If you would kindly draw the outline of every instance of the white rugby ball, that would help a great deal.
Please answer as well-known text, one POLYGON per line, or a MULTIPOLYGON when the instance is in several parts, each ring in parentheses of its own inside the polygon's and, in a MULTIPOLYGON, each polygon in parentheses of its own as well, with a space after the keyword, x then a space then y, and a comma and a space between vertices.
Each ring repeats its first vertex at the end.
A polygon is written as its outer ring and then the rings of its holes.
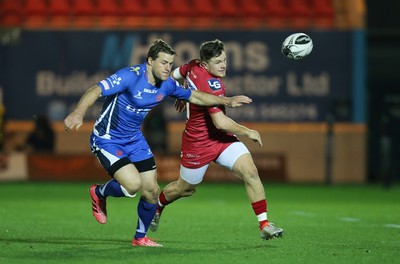
POLYGON ((312 40, 307 34, 303 33, 294 33, 287 37, 282 44, 281 52, 289 59, 298 60, 303 58, 310 54, 313 48, 313 42, 312 40))

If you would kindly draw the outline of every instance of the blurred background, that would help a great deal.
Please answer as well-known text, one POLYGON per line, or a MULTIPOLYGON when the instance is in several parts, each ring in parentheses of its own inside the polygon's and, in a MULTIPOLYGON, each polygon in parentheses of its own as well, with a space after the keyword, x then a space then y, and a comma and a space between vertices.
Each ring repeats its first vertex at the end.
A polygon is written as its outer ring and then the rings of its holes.
MULTIPOLYGON (((383 2, 371 0, 201 0, 0 0, 0 93, 1 135, 0 181, 27 180, 97 180, 108 177, 90 153, 89 138, 93 124, 101 106, 101 99, 87 113, 84 126, 78 132, 65 133, 62 120, 73 108, 87 88, 123 67, 144 62, 149 45, 158 37, 170 43, 177 52, 176 66, 197 57, 200 43, 217 38, 226 44, 228 59, 228 73, 225 79, 228 95, 245 94, 253 98, 253 104, 239 109, 229 109, 228 115, 237 121, 260 131, 265 145, 261 148, 243 138, 253 155, 263 180, 273 182, 339 184, 379 183, 388 187, 400 179, 400 136, 400 89, 399 85, 400 3, 394 0, 383 2), (296 32, 304 32, 314 40, 314 51, 301 61, 289 60, 280 53, 281 45, 286 36, 296 32)), ((143 129, 156 156, 160 181, 176 180, 179 164, 180 139, 184 124, 184 115, 177 114, 173 108, 173 99, 152 110, 147 118, 143 129)), ((236 181, 228 172, 216 166, 211 166, 206 179, 210 181, 236 181)))

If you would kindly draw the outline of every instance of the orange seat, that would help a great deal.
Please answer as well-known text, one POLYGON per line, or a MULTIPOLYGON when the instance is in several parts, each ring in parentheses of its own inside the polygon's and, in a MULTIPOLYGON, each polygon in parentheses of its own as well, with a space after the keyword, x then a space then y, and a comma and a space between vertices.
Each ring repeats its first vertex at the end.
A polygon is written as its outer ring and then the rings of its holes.
POLYGON ((72 0, 71 12, 72 14, 72 24, 74 27, 83 28, 89 28, 94 26, 95 22, 96 12, 94 4, 92 0, 72 0))
POLYGON ((309 0, 288 0, 288 6, 290 15, 291 25, 292 28, 303 29, 311 26, 311 16, 312 18, 311 6, 309 0))
POLYGON ((25 27, 30 28, 39 28, 47 26, 47 5, 45 1, 46 0, 26 0, 24 6, 23 6, 25 17, 25 22, 24 20, 25 27))
POLYGON ((126 28, 137 28, 143 26, 143 25, 145 21, 145 16, 143 12, 142 4, 142 0, 121 0, 120 4, 121 12, 121 19, 120 24, 121 22, 121 27, 126 28))
POLYGON ((193 17, 196 18, 192 20, 192 23, 193 27, 201 29, 207 29, 212 28, 215 24, 216 9, 214 8, 212 0, 194 0, 193 3, 192 7, 193 11, 193 17))
POLYGON ((262 1, 258 0, 248 0, 246 1, 240 1, 239 3, 239 7, 242 13, 241 12, 241 17, 242 23, 244 28, 259 28, 263 26, 264 14, 264 7, 262 1))
POLYGON ((236 29, 237 28, 241 26, 240 15, 241 14, 238 3, 236 0, 219 0, 215 2, 217 15, 217 24, 218 28, 236 29))
POLYGON ((321 28, 330 28, 334 27, 335 17, 335 12, 333 6, 332 0, 311 0, 311 4, 313 12, 313 20, 314 26, 321 28))
POLYGON ((0 11, 0 24, 4 26, 20 26, 22 22, 22 16, 21 12, 22 8, 22 4, 20 0, 3 0, 2 2, 1 0, 0 11))
POLYGON ((193 19, 192 15, 193 15, 190 1, 186 0, 169 0, 168 2, 169 14, 168 12, 169 18, 169 26, 176 29, 188 28, 192 26, 191 23, 193 19))
POLYGON ((264 5, 265 18, 266 26, 272 28, 283 28, 288 26, 287 24, 289 12, 288 11, 287 4, 285 0, 262 0, 264 5))
POLYGON ((146 18, 144 22, 144 27, 148 28, 153 29, 167 28, 169 22, 168 17, 169 8, 167 4, 164 0, 144 0, 143 3, 143 10, 145 10, 146 14, 146 18))
POLYGON ((98 25, 101 27, 106 28, 114 28, 119 26, 119 21, 120 9, 119 2, 116 0, 97 0, 98 21, 98 25))
POLYGON ((65 28, 69 27, 70 19, 70 10, 71 8, 69 0, 48 0, 49 24, 50 27, 59 28, 65 28))

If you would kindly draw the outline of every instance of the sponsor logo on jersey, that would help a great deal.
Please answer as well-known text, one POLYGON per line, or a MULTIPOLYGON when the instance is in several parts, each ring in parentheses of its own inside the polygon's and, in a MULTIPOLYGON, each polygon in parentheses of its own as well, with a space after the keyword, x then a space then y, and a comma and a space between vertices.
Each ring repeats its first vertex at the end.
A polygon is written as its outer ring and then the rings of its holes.
POLYGON ((164 99, 164 95, 162 94, 158 94, 156 98, 157 102, 159 102, 163 100, 164 99))
POLYGON ((117 150, 116 153, 116 154, 118 157, 122 156, 123 152, 121 150, 117 150))
POLYGON ((216 90, 220 90, 222 87, 222 85, 218 79, 211 79, 207 81, 210 88, 215 91, 216 90))
POLYGON ((127 110, 131 112, 135 112, 136 108, 129 105, 127 105, 126 107, 126 111, 127 110))
POLYGON ((201 156, 198 154, 187 153, 184 155, 188 158, 198 158, 201 156))
POLYGON ((104 89, 105 90, 109 90, 110 89, 109 85, 106 80, 102 80, 100 83, 103 85, 104 89))
POLYGON ((138 99, 142 99, 142 98, 141 94, 144 92, 141 91, 137 91, 137 94, 133 96, 138 99))
POLYGON ((158 90, 153 90, 146 88, 144 88, 143 92, 147 93, 154 94, 158 92, 158 90))
POLYGON ((132 71, 136 73, 138 76, 140 74, 139 69, 140 71, 140 67, 130 67, 130 71, 132 71))

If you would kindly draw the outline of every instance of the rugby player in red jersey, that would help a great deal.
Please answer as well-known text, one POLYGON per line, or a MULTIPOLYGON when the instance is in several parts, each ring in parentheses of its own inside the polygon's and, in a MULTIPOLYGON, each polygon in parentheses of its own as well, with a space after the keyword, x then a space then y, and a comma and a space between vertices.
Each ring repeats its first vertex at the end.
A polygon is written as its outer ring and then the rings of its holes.
MULTIPOLYGON (((232 171, 244 181, 247 194, 259 223, 261 238, 266 240, 283 236, 283 229, 277 227, 267 220, 267 204, 263 185, 260 179, 252 157, 246 146, 238 139, 235 135, 245 136, 262 146, 262 142, 259 132, 248 128, 235 122, 225 115, 225 106, 206 107, 190 103, 188 108, 186 126, 182 136, 180 176, 178 180, 167 185, 160 193, 157 210, 150 227, 153 232, 157 230, 162 212, 165 206, 183 197, 191 196, 196 190, 197 186, 201 183, 210 163, 214 162, 232 171)), ((188 89, 210 93, 217 96, 225 96, 225 86, 221 78, 226 76, 227 58, 224 45, 219 39, 202 43, 200 50, 200 61, 194 60, 174 70, 172 75, 176 79, 186 78, 188 89)), ((179 112, 184 111, 185 105, 177 101, 176 107, 179 112)))

